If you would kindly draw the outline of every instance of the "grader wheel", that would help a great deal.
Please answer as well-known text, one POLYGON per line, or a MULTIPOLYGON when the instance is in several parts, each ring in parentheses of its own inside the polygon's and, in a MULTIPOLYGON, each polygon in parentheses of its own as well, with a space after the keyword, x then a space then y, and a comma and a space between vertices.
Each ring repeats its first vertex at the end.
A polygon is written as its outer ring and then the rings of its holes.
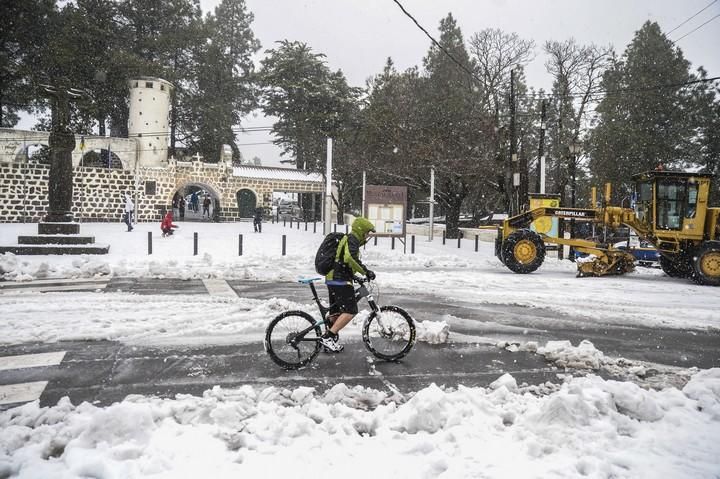
POLYGON ((659 261, 662 270, 669 276, 675 278, 687 278, 693 275, 693 267, 692 260, 684 254, 677 254, 669 255, 661 255, 659 261))
POLYGON ((528 229, 522 229, 511 233, 502 245, 502 261, 510 270, 516 273, 526 274, 535 271, 543 263, 545 256, 545 245, 541 237, 533 231, 528 229))
POLYGON ((704 285, 720 286, 720 242, 714 241, 708 241, 701 245, 694 257, 693 266, 694 272, 693 279, 696 283, 704 285))

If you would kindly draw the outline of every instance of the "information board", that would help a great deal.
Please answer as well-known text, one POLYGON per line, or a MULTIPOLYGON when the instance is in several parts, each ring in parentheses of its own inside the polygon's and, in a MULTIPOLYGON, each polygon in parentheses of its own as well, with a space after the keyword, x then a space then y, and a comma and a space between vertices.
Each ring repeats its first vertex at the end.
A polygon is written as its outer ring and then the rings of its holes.
POLYGON ((405 236, 405 223, 407 204, 407 187, 403 186, 394 186, 366 185, 365 194, 365 217, 374 224, 377 236, 405 236))

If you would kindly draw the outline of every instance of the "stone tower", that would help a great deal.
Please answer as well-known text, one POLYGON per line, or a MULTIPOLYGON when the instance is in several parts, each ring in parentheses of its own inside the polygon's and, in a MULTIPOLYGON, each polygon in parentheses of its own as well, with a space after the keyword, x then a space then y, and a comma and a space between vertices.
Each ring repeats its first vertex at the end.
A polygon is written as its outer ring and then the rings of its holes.
POLYGON ((129 113, 128 130, 130 138, 136 139, 138 151, 138 167, 159 167, 167 165, 168 151, 169 115, 171 95, 174 85, 162 79, 151 77, 141 77, 129 80, 129 113))

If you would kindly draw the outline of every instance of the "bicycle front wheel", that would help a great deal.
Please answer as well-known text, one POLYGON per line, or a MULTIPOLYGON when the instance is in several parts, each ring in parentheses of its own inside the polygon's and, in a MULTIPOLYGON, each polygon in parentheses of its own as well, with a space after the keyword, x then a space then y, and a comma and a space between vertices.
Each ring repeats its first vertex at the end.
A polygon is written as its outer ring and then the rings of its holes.
POLYGON ((297 369, 305 366, 317 356, 320 350, 320 344, 319 339, 322 333, 319 326, 312 328, 316 321, 308 314, 302 311, 287 311, 274 318, 267 327, 264 343, 266 352, 275 363, 286 369, 297 369))
POLYGON ((396 306, 382 306, 379 311, 373 311, 364 323, 362 337, 367 348, 372 354, 381 359, 392 361, 398 360, 405 356, 412 348, 416 339, 416 331, 414 322, 409 314, 404 310, 396 306))

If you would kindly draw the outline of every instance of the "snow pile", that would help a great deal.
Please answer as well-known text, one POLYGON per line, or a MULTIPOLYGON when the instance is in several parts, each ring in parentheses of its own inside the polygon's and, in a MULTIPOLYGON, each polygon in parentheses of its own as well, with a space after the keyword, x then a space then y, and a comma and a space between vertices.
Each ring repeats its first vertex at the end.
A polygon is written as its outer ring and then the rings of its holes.
POLYGON ((694 375, 684 387, 683 392, 690 398, 697 400, 699 409, 707 411, 716 420, 720 420, 720 368, 713 369, 701 371, 694 375))
POLYGON ((537 348, 537 353, 544 356, 547 360, 562 368, 587 369, 598 370, 603 362, 604 354, 600 351, 596 349, 592 342, 585 340, 581 341, 577 347, 573 347, 570 341, 565 340, 561 341, 550 341, 543 347, 537 348))
POLYGON ((0 413, 0 477, 71 477, 140 478, 213 477, 218 479, 244 477, 336 477, 338 469, 349 478, 444 477, 453 478, 476 477, 479 470, 486 478, 529 477, 574 478, 580 476, 629 478, 662 476, 704 478, 716 478, 720 450, 719 369, 697 373, 683 390, 645 391, 630 383, 609 382, 595 376, 570 379, 551 395, 537 396, 518 389, 514 378, 505 374, 489 389, 463 387, 448 391, 431 384, 403 404, 381 392, 358 387, 352 389, 340 384, 319 396, 310 388, 256 390, 248 386, 233 390, 216 387, 200 397, 180 396, 173 400, 133 396, 103 409, 87 403, 75 406, 65 399, 47 409, 32 403, 0 413))
POLYGON ((429 343, 430 344, 442 344, 447 342, 448 340, 450 329, 446 321, 427 321, 415 322, 416 328, 416 340, 429 343))

